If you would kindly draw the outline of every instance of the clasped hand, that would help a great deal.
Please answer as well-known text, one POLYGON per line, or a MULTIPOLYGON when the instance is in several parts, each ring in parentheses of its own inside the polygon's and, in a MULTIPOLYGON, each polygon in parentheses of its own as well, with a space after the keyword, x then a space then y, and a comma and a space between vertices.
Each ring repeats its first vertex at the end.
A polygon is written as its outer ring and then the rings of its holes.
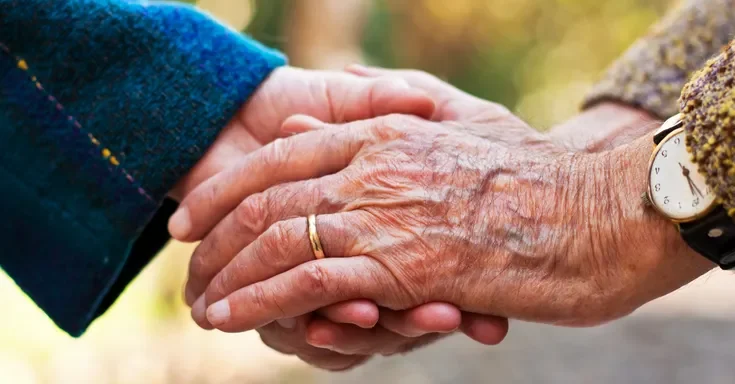
MULTIPOLYGON (((291 68, 282 68, 274 72, 223 131, 205 156, 170 194, 179 201, 204 181, 230 167, 233 162, 279 137, 294 134, 280 129, 285 119, 295 114, 304 114, 332 122, 352 121, 394 113, 402 113, 428 118, 455 120, 475 116, 490 119, 498 112, 508 114, 504 109, 471 97, 426 74, 416 72, 368 73, 356 68, 350 73, 308 71, 291 68)), ((406 311, 395 311, 378 307, 369 300, 353 300, 322 308, 313 315, 281 319, 258 329, 265 343, 280 351, 297 355, 309 363, 328 369, 344 369, 363 361, 370 355, 378 353, 389 354, 405 351, 427 343, 459 328, 471 337, 485 344, 495 344, 501 341, 507 332, 507 319, 461 312, 455 306, 445 303, 427 303, 406 311)), ((191 262, 190 278, 186 292, 187 303, 193 306, 193 316, 203 328, 211 328, 204 315, 205 303, 204 289, 213 277, 235 256, 216 249, 207 250, 207 244, 225 245, 211 240, 198 248, 191 262)), ((250 228, 232 239, 222 239, 233 248, 243 248, 257 237, 263 229, 250 228)), ((182 236, 183 229, 173 220, 171 227, 172 233, 184 241, 199 239, 204 233, 192 232, 182 236)), ((256 170, 247 177, 265 179, 268 174, 256 170)), ((210 216, 212 225, 224 216, 224 212, 218 217, 210 216)))
POLYGON ((397 82, 403 91, 390 93, 388 106, 348 119, 290 108, 288 115, 305 112, 308 116, 292 116, 273 129, 292 136, 274 141, 242 157, 187 193, 169 227, 174 237, 186 241, 203 240, 192 257, 186 299, 195 304, 191 313, 200 326, 231 332, 259 329, 267 344, 327 369, 346 369, 372 354, 401 352, 434 340, 433 332, 451 332, 460 325, 472 337, 490 344, 500 342, 508 328, 503 317, 567 325, 594 325, 626 315, 644 303, 681 286, 712 266, 687 253, 672 228, 641 208, 636 196, 645 176, 643 166, 648 154, 645 138, 603 153, 590 153, 589 148, 576 148, 533 130, 502 107, 473 98, 423 73, 354 68, 350 81, 397 82), (317 214, 317 226, 327 258, 315 261, 307 235, 306 215, 317 214), (678 252, 678 265, 663 262, 678 252), (446 324, 430 324, 433 319, 446 319, 446 324))

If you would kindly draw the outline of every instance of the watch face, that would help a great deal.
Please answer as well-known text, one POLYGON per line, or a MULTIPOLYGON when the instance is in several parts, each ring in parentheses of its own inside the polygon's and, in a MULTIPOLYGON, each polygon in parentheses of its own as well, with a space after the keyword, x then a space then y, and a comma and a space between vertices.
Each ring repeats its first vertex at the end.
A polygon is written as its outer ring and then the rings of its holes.
POLYGON ((699 172, 697 166, 690 160, 691 154, 686 150, 684 129, 677 129, 670 134, 657 146, 651 162, 649 173, 649 197, 654 206, 663 214, 672 220, 682 222, 694 220, 709 212, 715 204, 716 196, 705 183, 704 176, 699 172))

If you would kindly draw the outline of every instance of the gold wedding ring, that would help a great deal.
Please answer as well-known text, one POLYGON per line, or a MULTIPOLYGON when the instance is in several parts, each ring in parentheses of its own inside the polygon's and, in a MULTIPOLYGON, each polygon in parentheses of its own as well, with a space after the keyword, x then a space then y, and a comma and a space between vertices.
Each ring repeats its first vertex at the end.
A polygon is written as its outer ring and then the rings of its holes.
POLYGON ((314 255, 317 260, 325 258, 324 251, 317 231, 316 220, 316 215, 312 214, 307 216, 308 235, 314 255))

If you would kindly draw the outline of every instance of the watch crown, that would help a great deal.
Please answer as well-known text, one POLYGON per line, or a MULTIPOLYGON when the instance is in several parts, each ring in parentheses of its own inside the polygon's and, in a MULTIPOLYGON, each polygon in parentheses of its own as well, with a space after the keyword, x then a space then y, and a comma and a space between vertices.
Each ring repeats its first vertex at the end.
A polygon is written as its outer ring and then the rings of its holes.
POLYGON ((654 134, 654 143, 657 144, 663 140, 671 131, 680 127, 683 125, 683 120, 682 122, 683 115, 682 113, 678 113, 665 121, 654 134))

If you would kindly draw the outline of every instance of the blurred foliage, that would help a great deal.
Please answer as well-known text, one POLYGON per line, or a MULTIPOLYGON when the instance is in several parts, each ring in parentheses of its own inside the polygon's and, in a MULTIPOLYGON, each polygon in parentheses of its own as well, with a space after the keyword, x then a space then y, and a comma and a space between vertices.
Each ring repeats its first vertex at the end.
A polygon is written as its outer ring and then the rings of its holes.
POLYGON ((578 103, 585 91, 611 61, 621 53, 657 19, 671 2, 664 0, 615 0, 597 1, 575 0, 454 0, 450 2, 441 0, 382 0, 376 7, 366 38, 365 49, 372 64, 393 67, 419 68, 435 74, 476 96, 501 103, 515 110, 535 126, 542 128, 569 116, 577 110, 578 103))
MULTIPOLYGON (((309 2, 309 6, 326 7, 353 1, 364 1, 367 6, 350 8, 366 11, 364 32, 357 40, 363 45, 352 48, 360 52, 365 62, 379 66, 423 69, 434 74, 477 96, 505 104, 541 129, 574 113, 584 92, 605 67, 662 14, 671 2, 666 0, 323 0, 199 0, 198 5, 237 29, 242 29, 267 45, 285 49, 303 40, 311 31, 289 29, 308 7, 295 7, 298 1, 309 2)), ((54 328, 48 319, 4 276, 0 274, 0 295, 3 299, 3 316, 0 320, 0 383, 182 383, 275 382, 274 373, 292 369, 295 362, 265 350, 254 335, 224 336, 197 330, 191 323, 179 296, 191 247, 175 244, 152 264, 108 314, 96 323, 83 339, 73 340, 54 328)), ((288 377, 299 377, 293 382, 304 382, 304 376, 289 370, 288 377)), ((323 19, 318 22, 326 29, 336 20, 323 19)), ((341 31, 329 31, 326 36, 338 36, 341 31)), ((331 57, 327 56, 320 62, 329 64, 331 57)))

